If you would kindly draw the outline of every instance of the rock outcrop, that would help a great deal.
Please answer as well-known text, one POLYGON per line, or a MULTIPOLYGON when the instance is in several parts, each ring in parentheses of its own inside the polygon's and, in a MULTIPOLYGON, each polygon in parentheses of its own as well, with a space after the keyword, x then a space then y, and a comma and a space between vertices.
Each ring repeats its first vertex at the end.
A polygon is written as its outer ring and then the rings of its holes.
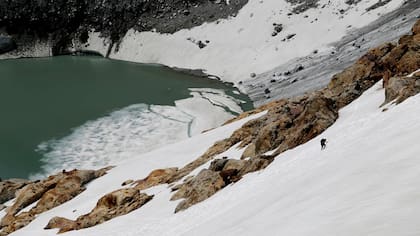
POLYGON ((209 170, 203 169, 197 176, 183 184, 176 193, 172 196, 171 200, 178 200, 184 198, 184 200, 176 206, 175 212, 185 209, 193 205, 206 199, 224 187, 225 183, 219 173, 209 170))
POLYGON ((420 19, 414 26, 412 30, 412 35, 404 35, 399 41, 398 45, 394 47, 390 53, 384 58, 383 62, 386 66, 390 75, 384 82, 385 93, 386 99, 384 103, 388 103, 394 100, 397 104, 403 101, 409 97, 418 94, 420 91, 420 75, 419 71, 420 67, 420 19), (408 76, 410 73, 413 75, 408 76))
POLYGON ((172 196, 171 200, 185 199, 176 206, 175 213, 184 210, 197 203, 207 199, 226 186, 233 182, 239 181, 245 174, 263 169, 271 163, 273 159, 272 157, 259 158, 261 157, 247 160, 223 159, 216 159, 211 162, 209 169, 202 169, 198 175, 187 179, 183 184, 174 188, 177 192, 172 196))
POLYGON ((418 79, 418 73, 411 76, 406 76, 420 68, 420 46, 419 42, 420 20, 413 26, 412 35, 403 36, 397 44, 387 43, 371 50, 362 57, 353 65, 333 77, 327 88, 297 97, 272 102, 254 110, 240 115, 238 119, 266 110, 266 114, 259 118, 249 121, 236 131, 228 138, 217 142, 205 152, 202 156, 183 167, 170 181, 176 181, 187 175, 196 168, 211 160, 215 156, 226 151, 234 145, 239 143, 239 147, 246 147, 241 160, 233 160, 219 159, 212 162, 209 170, 206 169, 179 186, 172 189, 176 191, 171 200, 184 199, 176 208, 176 212, 183 210, 198 202, 203 201, 230 183, 238 181, 244 174, 262 169, 269 165, 275 156, 287 150, 302 144, 316 137, 334 123, 338 117, 338 110, 352 102, 368 89, 383 78, 387 101, 396 99, 400 102, 407 98, 420 92, 420 83, 418 79), (267 156, 263 155, 268 151, 273 151, 273 155, 267 156))
POLYGON ((145 178, 135 182, 138 184, 134 187, 139 190, 143 190, 157 185, 166 183, 177 173, 178 169, 179 168, 169 168, 165 169, 158 169, 153 171, 145 178))
POLYGON ((88 214, 80 216, 74 221, 59 217, 55 217, 51 219, 45 229, 59 228, 59 233, 91 227, 109 220, 115 217, 123 215, 141 207, 154 197, 141 192, 134 188, 127 188, 125 189, 119 189, 108 194, 99 199, 95 208, 88 214))
POLYGON ((411 76, 398 77, 391 77, 385 85, 385 103, 390 103, 388 102, 394 101, 398 104, 402 102, 408 98, 417 94, 420 93, 420 74, 418 72, 411 76))
POLYGON ((0 204, 4 203, 14 198, 15 198, 15 194, 18 190, 22 188, 26 185, 30 183, 31 182, 26 180, 20 179, 8 179, 10 180, 0 181, 0 204))
POLYGON ((96 171, 92 170, 73 170, 68 172, 64 171, 58 174, 50 176, 44 180, 28 184, 20 190, 16 195, 16 199, 13 205, 6 209, 6 214, 2 219, 0 223, 0 235, 6 235, 15 231, 25 226, 35 219, 36 215, 60 205, 76 196, 86 189, 83 185, 105 174, 110 168, 104 168, 96 171), (20 212, 22 209, 37 201, 39 202, 27 212, 20 212))

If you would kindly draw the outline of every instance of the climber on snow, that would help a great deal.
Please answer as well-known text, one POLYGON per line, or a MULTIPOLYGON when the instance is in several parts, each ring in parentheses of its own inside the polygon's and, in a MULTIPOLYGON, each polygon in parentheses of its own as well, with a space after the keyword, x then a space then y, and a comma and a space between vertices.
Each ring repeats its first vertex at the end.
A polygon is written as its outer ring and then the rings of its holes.
POLYGON ((326 148, 327 139, 326 138, 322 138, 320 141, 321 146, 321 150, 322 150, 326 148))

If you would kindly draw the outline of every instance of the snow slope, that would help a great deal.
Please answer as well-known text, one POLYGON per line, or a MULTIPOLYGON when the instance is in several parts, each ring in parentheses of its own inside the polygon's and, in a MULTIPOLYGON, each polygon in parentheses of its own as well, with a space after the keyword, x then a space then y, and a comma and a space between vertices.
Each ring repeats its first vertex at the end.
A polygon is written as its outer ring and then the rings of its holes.
MULTIPOLYGON (((420 139, 418 116, 420 112, 420 95, 408 99, 398 106, 388 105, 388 110, 384 112, 379 106, 384 100, 384 92, 381 81, 341 111, 338 121, 321 135, 329 140, 326 150, 321 152, 318 138, 279 155, 272 164, 262 171, 246 175, 242 180, 225 188, 207 200, 177 214, 173 213, 177 202, 170 202, 170 190, 165 186, 159 186, 145 191, 155 194, 155 198, 140 209, 92 228, 67 233, 63 235, 125 235, 321 235, 420 235, 420 227, 418 221, 420 214, 420 160, 418 156, 420 149, 416 141, 420 139)), ((110 173, 89 184, 87 190, 69 202, 39 216, 33 223, 11 235, 55 235, 56 230, 41 230, 52 216, 61 216, 73 219, 91 210, 100 196, 118 188, 125 179, 144 178, 152 169, 183 165, 201 154, 215 141, 229 136, 233 131, 245 122, 262 114, 258 114, 253 116, 152 152, 140 155, 110 171, 110 173)), ((240 156, 241 152, 229 150, 224 154, 233 158, 240 156)))
POLYGON ((396 42, 403 34, 411 34, 412 27, 418 19, 420 12, 420 0, 410 0, 394 11, 382 16, 375 21, 364 27, 350 30, 345 37, 336 42, 332 43, 334 55, 327 51, 323 52, 313 53, 307 56, 293 59, 273 69, 258 75, 253 79, 245 81, 240 87, 241 91, 245 93, 249 96, 256 106, 284 98, 296 96, 300 95, 308 91, 312 91, 323 88, 328 84, 333 76, 350 66, 359 58, 366 54, 370 49, 387 42, 396 42), (300 71, 294 70, 301 65, 304 69, 300 71), (264 93, 266 88, 270 90, 269 94, 264 93), (287 71, 291 74, 285 75, 287 71))
MULTIPOLYGON (((137 32, 131 29, 123 39, 118 52, 112 51, 110 58, 149 63, 157 63, 175 67, 193 69, 204 69, 206 73, 219 76, 225 81, 237 82, 249 79, 251 73, 259 74, 265 72, 294 58, 301 57, 311 54, 315 50, 322 52, 333 50, 329 44, 339 40, 351 30, 365 26, 377 19, 382 15, 392 11, 401 6, 404 0, 392 0, 383 6, 371 11, 366 11, 367 8, 379 1, 373 0, 363 0, 355 5, 349 5, 344 2, 347 0, 320 0, 318 9, 310 9, 303 13, 299 14, 288 15, 294 7, 284 0, 250 0, 240 11, 237 16, 226 20, 221 20, 171 34, 162 34, 154 32, 137 32), (274 29, 273 23, 282 24, 284 29, 276 36, 272 36, 274 29), (194 42, 202 41, 204 43, 208 40, 207 46, 201 49, 194 42), (292 39, 284 40, 290 34, 297 34, 292 39)), ((98 39, 98 34, 91 34, 89 46, 83 49, 99 51, 105 55, 106 51, 105 43, 98 39)))

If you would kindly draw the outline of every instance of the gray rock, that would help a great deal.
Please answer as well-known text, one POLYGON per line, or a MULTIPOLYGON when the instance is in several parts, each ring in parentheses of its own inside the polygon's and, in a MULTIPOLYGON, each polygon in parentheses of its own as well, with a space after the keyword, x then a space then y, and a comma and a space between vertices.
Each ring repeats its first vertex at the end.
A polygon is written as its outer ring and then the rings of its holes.
POLYGON ((2 54, 13 50, 16 49, 16 44, 12 38, 7 36, 1 36, 0 34, 0 54, 2 54))
POLYGON ((228 160, 226 159, 216 159, 212 161, 210 165, 209 169, 213 171, 221 171, 224 167, 228 160))

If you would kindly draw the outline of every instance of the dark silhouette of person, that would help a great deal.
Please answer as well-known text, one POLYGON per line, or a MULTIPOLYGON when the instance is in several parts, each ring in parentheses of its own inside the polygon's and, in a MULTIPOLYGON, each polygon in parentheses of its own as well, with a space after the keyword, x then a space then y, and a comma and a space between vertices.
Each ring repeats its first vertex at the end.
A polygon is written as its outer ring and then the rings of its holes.
POLYGON ((324 150, 326 147, 327 139, 326 138, 322 138, 320 141, 321 146, 321 150, 324 150))

